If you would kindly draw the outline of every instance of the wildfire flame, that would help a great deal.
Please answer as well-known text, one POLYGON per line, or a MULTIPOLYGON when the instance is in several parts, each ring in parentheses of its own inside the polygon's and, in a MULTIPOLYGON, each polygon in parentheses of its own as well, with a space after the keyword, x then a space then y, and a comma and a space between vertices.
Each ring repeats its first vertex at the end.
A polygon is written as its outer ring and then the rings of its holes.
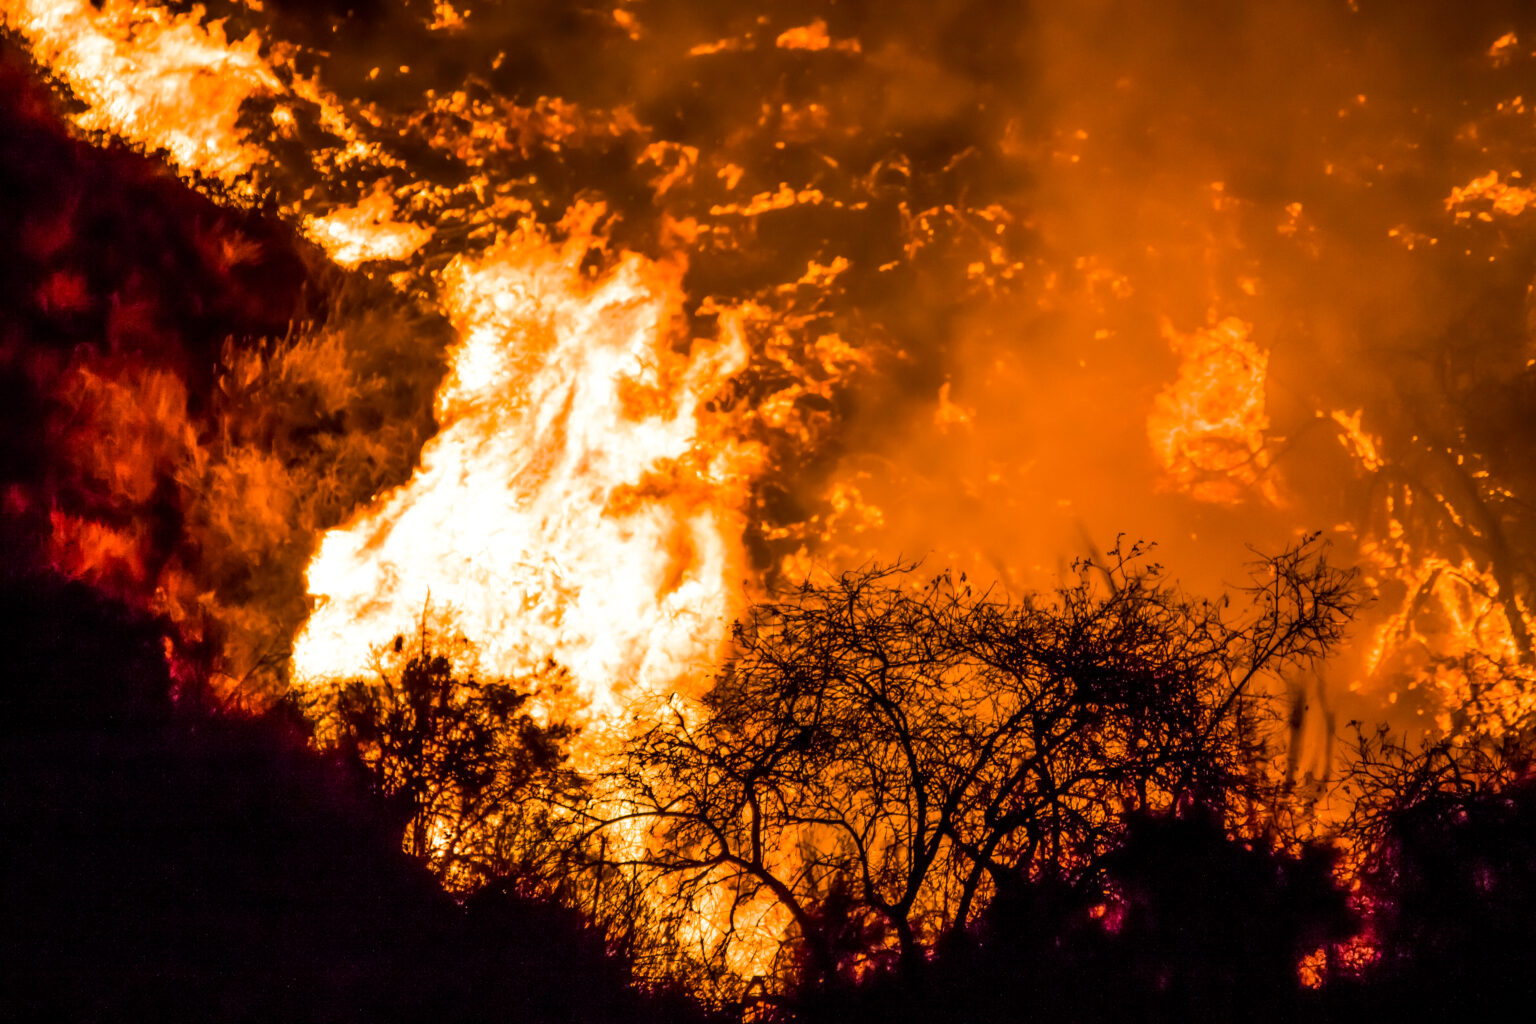
POLYGON ((461 337, 435 407, 442 430, 423 450, 421 468, 412 479, 344 528, 327 534, 307 574, 319 607, 295 643, 294 664, 299 677, 335 677, 360 672, 369 648, 384 643, 428 603, 447 610, 455 627, 478 641, 485 666, 505 676, 528 674, 549 657, 568 669, 594 710, 615 711, 627 687, 654 690, 707 676, 741 600, 745 564, 740 542, 745 486, 756 456, 705 408, 709 397, 747 360, 740 325, 722 316, 720 339, 680 356, 673 349, 681 310, 680 267, 629 255, 596 280, 582 271, 598 209, 577 209, 559 245, 528 224, 481 257, 456 260, 444 273, 443 301, 461 337))
MULTIPOLYGON (((771 547, 756 562, 791 576, 813 570, 818 552, 852 560, 891 553, 870 548, 892 517, 870 498, 871 471, 854 463, 816 484, 819 506, 797 521, 764 519, 753 488, 772 462, 756 439, 766 430, 813 451, 849 371, 875 372, 852 322, 830 323, 816 304, 862 272, 857 259, 820 252, 793 278, 744 302, 688 294, 682 280, 691 254, 745 240, 774 216, 838 215, 871 207, 814 177, 760 176, 731 153, 651 137, 630 107, 597 110, 550 95, 518 107, 475 87, 428 93, 406 114, 336 98, 297 67, 296 48, 250 31, 235 39, 200 6, 180 13, 127 0, 4 0, 3 21, 79 100, 78 126, 164 152, 180 169, 250 200, 258 173, 284 173, 276 149, 302 136, 296 118, 309 117, 327 140, 301 172, 325 180, 279 196, 294 224, 343 268, 395 263, 399 286, 436 304, 460 335, 435 407, 440 429, 410 482, 381 494, 321 540, 307 577, 316 609, 292 646, 298 677, 358 672, 375 646, 430 607, 476 638, 495 671, 520 672, 550 657, 573 672, 584 698, 609 711, 630 688, 667 690, 704 677, 755 570, 745 551, 745 534, 771 547), (690 216, 668 219, 660 256, 601 255, 594 207, 576 206, 557 230, 534 227, 528 196, 497 178, 501 153, 527 159, 596 137, 633 137, 658 201, 690 193, 690 216), (394 132, 416 138, 477 173, 466 185, 435 182, 369 139, 394 132), (717 401, 731 379, 757 367, 752 402, 739 410, 717 401), (719 324, 715 341, 691 339, 686 317, 719 324)), ((1260 293, 1252 266, 1210 258, 1206 325, 1185 331, 1164 314, 1160 334, 1178 362, 1175 378, 1152 397, 1144 421, 1152 457, 1168 489, 1210 506, 1285 505, 1269 400, 1270 352, 1253 339, 1260 293)), ((1477 650, 1501 682, 1475 686, 1524 716, 1523 608, 1483 560, 1446 546, 1400 544, 1390 525, 1374 530, 1357 522, 1342 527, 1381 581, 1420 597, 1375 626, 1365 671, 1380 674, 1398 649, 1425 645, 1413 621, 1430 599, 1460 642, 1436 655, 1436 671, 1477 650)), ((141 450, 106 467, 79 466, 126 508, 149 501, 155 475, 195 478, 176 466, 210 458, 175 382, 141 366, 122 374, 84 361, 71 370, 78 431, 125 429, 141 450)), ((904 248, 877 271, 929 259, 945 222, 979 240, 952 260, 978 296, 1022 286, 1031 266, 1004 242, 1020 211, 1005 201, 976 206, 903 207, 904 248)), ((161 609, 208 605, 200 583, 173 564, 149 569, 144 529, 54 508, 54 557, 63 569, 102 580, 155 579, 161 609)), ((898 57, 815 18, 681 45, 682 60, 719 60, 772 51, 797 60, 890 62, 898 57)), ((1139 299, 1152 263, 1104 252, 1041 266, 1042 310, 1078 302, 1066 284, 1075 274, 1096 317, 1139 299)), ((1439 214, 1464 230, 1522 213, 1531 202, 1517 169, 1460 177, 1439 214)), ((1241 218, 1260 211, 1226 183, 1192 173, 1189 208, 1203 208, 1210 251, 1240 248, 1241 218)), ((841 132, 832 95, 763 108, 759 124, 794 142, 841 132)), ((1362 408, 1327 413, 1347 454, 1366 479, 1388 472, 1392 446, 1362 429, 1362 408)), ((1047 163, 1063 184, 1086 172, 1106 132, 1076 126, 1047 140, 1047 163)), ((1314 201, 1276 202, 1266 228, 1314 261, 1322 251, 1314 201)), ((936 436, 952 430, 988 436, 987 411, 945 381, 927 418, 936 436)), ((64 314, 89 302, 83 278, 60 270, 38 290, 43 308, 64 314)), ((875 198, 916 173, 907 156, 882 160, 865 184, 875 198)), ((1445 225, 1395 220, 1385 233, 1416 255, 1445 225)), ((434 3, 427 31, 456 39, 478 14, 434 3)), ((1487 46, 1489 65, 1506 69, 1521 59, 1513 32, 1487 46)), ((613 20, 631 43, 652 37, 635 13, 618 11, 613 20)), ((1367 117, 1381 102, 1353 89, 1338 116, 1367 117)), ((1005 154, 1031 153, 1013 123, 1001 128, 1005 154)), ((226 238, 215 256, 233 266, 249 256, 226 238)), ((985 458, 987 488, 1007 481, 1007 466, 985 458)), ((244 25, 260 20, 260 4, 234 8, 244 25)), ((1329 162, 1323 174, 1353 181, 1345 165, 1329 162)), ((1524 109, 1519 98, 1498 104, 1494 117, 1524 109)), ((1095 342, 1120 336, 1123 326, 1093 330, 1095 342)))
MULTIPOLYGON (((307 576, 317 609, 294 642, 292 665, 296 679, 336 678, 368 671, 370 653, 431 607, 435 616, 476 639, 483 668, 509 676, 529 673, 552 660, 571 673, 577 691, 594 712, 613 711, 628 688, 693 688, 708 676, 742 598, 746 570, 741 538, 747 483, 759 457, 707 403, 748 358, 738 315, 723 311, 717 342, 688 344, 683 331, 682 257, 664 263, 627 253, 595 279, 582 264, 604 244, 593 232, 602 208, 578 206, 561 225, 557 243, 530 221, 484 252, 456 257, 439 276, 437 301, 461 335, 434 409, 441 431, 425 449, 415 477, 324 537, 307 576)), ((317 86, 274 73, 256 33, 232 43, 200 7, 180 16, 115 0, 99 9, 83 1, 69 4, 10 3, 4 16, 88 105, 80 125, 167 149, 180 166, 232 185, 271 156, 237 123, 248 100, 271 95, 321 96, 317 86)), ((381 182, 355 202, 303 217, 302 228, 342 266, 411 259, 431 239, 432 231, 398 217, 396 196, 381 182)), ((132 539, 56 515, 57 557, 65 569, 121 563, 133 549, 132 539)), ((367 150, 332 104, 321 112, 352 149, 367 150)), ((461 94, 436 101, 435 110, 467 103, 461 94)), ((139 472, 152 472, 157 460, 146 453, 139 472)), ((556 123, 556 139, 576 129, 556 123)))
MULTIPOLYGON (((164 503, 193 544, 250 530, 303 574, 278 622, 283 679, 300 684, 366 672, 371 651, 427 616, 477 644, 482 671, 514 677, 561 667, 580 699, 562 713, 611 716, 638 694, 696 693, 719 663, 730 624, 763 578, 796 581, 822 569, 931 553, 1048 583, 1056 516, 1080 537, 1142 527, 1218 575, 1214 536, 1274 543, 1323 523, 1365 570, 1377 601, 1350 661, 1354 691, 1451 731, 1498 734, 1528 728, 1536 711, 1529 580, 1523 445, 1481 467, 1467 423, 1529 408, 1530 282, 1507 277, 1536 198, 1515 158, 1529 133, 1526 97, 1515 95, 1435 136, 1393 71, 1369 87, 1327 76, 1270 118, 1325 109, 1328 137, 1311 149, 1259 132, 1224 79, 1158 70, 1160 36, 1127 22, 1133 60, 1106 59, 1110 26, 1070 31, 1044 7, 1037 28, 1048 119, 1009 92, 1020 54, 979 47, 960 58, 852 16, 722 19, 681 28, 628 3, 594 20, 603 45, 657 46, 696 78, 662 103, 666 73, 634 73, 640 96, 580 100, 507 86, 505 52, 429 89, 393 59, 345 98, 317 51, 243 26, 283 24, 254 0, 179 11, 131 0, 0 0, 2 23, 74 99, 77 128, 157 153, 221 204, 267 203, 341 272, 446 323, 446 348, 410 350, 444 374, 412 397, 424 422, 398 472, 366 474, 320 515, 304 503, 317 482, 272 447, 220 453, 289 411, 238 409, 219 421, 203 407, 299 379, 329 420, 357 397, 349 356, 383 344, 336 329, 263 347, 231 338, 203 395, 140 341, 159 329, 149 312, 115 297, 100 338, 57 357, 51 441, 91 498, 69 506, 45 485, 5 493, 5 507, 40 511, 54 568, 144 600, 200 639, 200 615, 238 632, 239 601, 158 535, 145 510, 164 503), (765 69, 779 90, 696 115, 712 87, 765 69), (1485 272, 1493 283, 1452 317, 1416 291, 1456 292, 1485 272), (597 153, 564 191, 540 177, 587 144, 597 153), (1429 433, 1466 492, 1449 494, 1422 462, 1429 433), (1512 342, 1474 346, 1482 315, 1515 321, 1512 342), (584 179, 613 164, 627 177, 607 193, 584 179), (1104 60, 1103 90, 1078 64, 1104 60), (1304 154, 1274 168, 1276 148, 1304 154)), ((77 267, 50 265, 28 297, 39 312, 66 319, 91 309, 93 283, 77 267)), ((412 11, 434 45, 474 45, 500 15, 438 1, 412 11)), ((199 257, 228 274, 257 258, 255 244, 228 232, 198 240, 199 257)), ((1467 54, 1502 75, 1529 67, 1513 31, 1467 54)), ((27 257, 46 264, 71 229, 68 215, 34 230, 27 257)), ((1314 121, 1290 127, 1312 147, 1314 121)))
POLYGON ((1273 482, 1264 474, 1269 465, 1263 435, 1269 425, 1264 397, 1268 355, 1250 340, 1252 325, 1236 317, 1227 317, 1206 328, 1183 334, 1164 322, 1163 336, 1180 360, 1179 377, 1159 394, 1146 424, 1154 452, 1173 484, 1203 502, 1230 503, 1240 500, 1248 489, 1257 486, 1268 501, 1279 500, 1273 482))
POLYGON ((344 267, 353 268, 367 260, 403 261, 418 252, 431 236, 431 232, 415 224, 397 221, 394 197, 382 187, 355 205, 339 207, 327 215, 305 218, 304 232, 324 247, 335 262, 344 267))
POLYGON ((237 41, 227 40, 222 22, 206 20, 206 10, 198 5, 181 15, 124 0, 110 0, 98 6, 86 0, 7 0, 0 10, 6 24, 28 41, 35 58, 53 68, 87 105, 77 120, 87 130, 109 132, 145 145, 166 149, 179 166, 231 184, 265 158, 260 148, 246 139, 238 121, 245 100, 281 91, 284 87, 260 52, 263 43, 254 32, 237 41))

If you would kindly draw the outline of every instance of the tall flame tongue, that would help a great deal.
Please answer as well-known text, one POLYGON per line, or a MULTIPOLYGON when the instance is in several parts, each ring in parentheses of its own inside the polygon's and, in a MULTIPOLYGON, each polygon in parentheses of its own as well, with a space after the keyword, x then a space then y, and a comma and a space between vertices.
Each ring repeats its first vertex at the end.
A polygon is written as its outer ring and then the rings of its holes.
POLYGON ((443 274, 441 299, 461 336, 435 404, 441 432, 424 448, 416 475, 345 527, 326 534, 307 576, 319 606, 294 645, 295 675, 331 677, 364 671, 370 651, 420 616, 429 603, 478 644, 481 664, 497 673, 524 674, 551 657, 565 668, 595 712, 615 708, 625 686, 674 687, 691 671, 706 677, 737 608, 743 567, 739 539, 751 449, 728 441, 706 407, 709 397, 748 357, 739 326, 724 317, 719 342, 697 344, 687 357, 675 351, 682 299, 680 267, 628 254, 599 279, 583 272, 598 208, 579 207, 566 219, 566 241, 557 245, 527 225, 482 256, 456 259, 443 274))

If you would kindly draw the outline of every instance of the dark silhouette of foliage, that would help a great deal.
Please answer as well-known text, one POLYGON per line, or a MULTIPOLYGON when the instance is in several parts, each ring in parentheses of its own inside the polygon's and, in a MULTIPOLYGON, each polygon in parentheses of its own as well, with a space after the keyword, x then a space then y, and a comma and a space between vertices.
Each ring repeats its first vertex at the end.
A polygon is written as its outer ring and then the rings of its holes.
POLYGON ((1302 1017, 1304 992, 1297 977, 1301 958, 1327 943, 1345 940, 1355 930, 1344 893, 1334 875, 1336 851, 1324 846, 1306 846, 1295 856, 1267 848, 1261 842, 1232 839, 1216 819, 1198 814, 1184 817, 1138 816, 1129 822, 1123 843, 1096 865, 1106 897, 1101 942, 1109 968, 1105 981, 1115 980, 1121 1020, 1294 1020, 1302 1017))
MULTIPOLYGON (((403 817, 357 760, 314 751, 308 724, 290 704, 257 715, 220 702, 192 676, 169 677, 162 625, 134 617, 83 586, 13 577, 0 592, 8 684, 0 693, 0 825, 8 839, 0 880, 6 915, 0 946, 9 973, 0 1013, 17 1020, 476 1021, 511 1015, 526 1021, 711 1020, 680 992, 640 993, 597 900, 568 908, 534 896, 524 876, 494 878, 455 902, 401 847, 403 817)), ((758 984, 758 1018, 819 1021, 1272 1020, 1482 1018, 1530 995, 1528 968, 1536 948, 1536 784, 1528 739, 1438 741, 1414 749, 1384 732, 1363 733, 1343 778, 1355 809, 1343 828, 1369 957, 1347 966, 1352 923, 1329 850, 1278 846, 1261 830, 1237 835, 1250 801, 1271 798, 1242 764, 1245 746, 1155 758, 1153 767, 1098 766, 1119 787, 1103 798, 1104 820, 1063 816, 1085 832, 992 871, 968 918, 913 927, 921 956, 903 957, 895 930, 832 844, 792 847, 808 868, 789 879, 804 911, 780 960, 783 975, 758 984), (1329 950, 1320 991, 1298 986, 1297 961, 1318 946, 1329 950)), ((778 735, 775 801, 796 793, 785 763, 879 765, 827 714, 759 735, 736 723, 737 737, 778 735)), ((1065 713, 1116 726, 1104 707, 1135 707, 1090 667, 1087 690, 1065 713)), ((683 872, 679 857, 659 845, 644 857, 652 899, 683 872)), ((440 693, 451 673, 427 660, 401 693, 440 693)), ((717 749, 711 777, 728 793, 731 749, 717 749)), ((933 601, 931 590, 880 592, 889 605, 933 601)), ((908 721, 930 723, 916 689, 902 693, 908 721)), ((1261 716, 1263 705, 1244 696, 1216 709, 1261 716)), ((825 608, 810 591, 774 613, 825 608)), ((753 649, 747 643, 721 686, 737 683, 753 649)), ((1018 616, 1062 613, 1060 604, 1013 606, 1018 616)), ((1247 744, 1247 728, 1211 733, 1247 744)), ((707 721, 684 722, 693 737, 707 736, 707 721)), ((1128 592, 1100 591, 1095 609, 1128 592)), ((888 877, 871 856, 869 879, 888 877)), ((718 693, 705 709, 731 707, 718 693)))
POLYGON ((1478 1019, 1529 1001, 1534 993, 1530 967, 1536 960, 1536 757, 1528 737, 1470 740, 1446 737, 1414 747, 1384 729, 1358 732, 1355 759, 1346 778, 1347 795, 1355 801, 1342 833, 1356 850, 1361 905, 1367 920, 1366 939, 1374 954, 1358 967, 1338 966, 1334 985, 1344 1006, 1350 997, 1412 1017, 1441 1013, 1448 1018, 1478 1019))
POLYGON ((559 824, 552 810, 577 800, 583 782, 567 765, 566 745, 575 731, 563 723, 540 723, 530 713, 531 689, 504 681, 477 679, 472 670, 455 663, 453 646, 433 639, 424 620, 417 637, 409 645, 403 635, 376 656, 377 677, 324 686, 309 699, 309 711, 329 741, 360 758, 404 822, 405 849, 453 888, 465 889, 497 877, 516 875, 535 885, 540 878, 554 882, 563 852, 554 836, 559 824))
POLYGON ((1002 1022, 1026 1019, 1085 1021, 1300 1020, 1314 1007, 1296 978, 1298 958, 1321 943, 1345 937, 1351 926, 1344 893, 1332 875, 1332 853, 1309 847, 1298 856, 1232 838, 1213 816, 1138 813, 1129 820, 1119 842, 1080 876, 1018 877, 1004 887, 970 926, 941 940, 931 958, 872 976, 861 983, 806 992, 794 1018, 804 1024, 849 1020, 1002 1022))
POLYGON ((1101 566, 1082 565, 1078 580, 1048 600, 1008 601, 944 577, 919 585, 910 566, 868 570, 758 606, 736 632, 737 654, 697 709, 674 701, 633 743, 611 783, 628 801, 608 824, 645 820, 651 844, 627 862, 652 873, 659 899, 676 909, 676 921, 712 913, 722 939, 704 954, 723 975, 744 922, 766 903, 776 904, 791 920, 788 957, 802 987, 844 982, 897 960, 911 966, 945 932, 964 926, 1002 884, 1019 876, 1083 872, 1117 841, 1126 815, 1206 809, 1219 815, 1264 800, 1259 771, 1269 710, 1254 680, 1329 650, 1355 607, 1351 576, 1330 567, 1315 548, 1305 545, 1257 563, 1247 612, 1183 596, 1134 550, 1101 566), (708 908, 722 885, 731 896, 725 912, 708 908))

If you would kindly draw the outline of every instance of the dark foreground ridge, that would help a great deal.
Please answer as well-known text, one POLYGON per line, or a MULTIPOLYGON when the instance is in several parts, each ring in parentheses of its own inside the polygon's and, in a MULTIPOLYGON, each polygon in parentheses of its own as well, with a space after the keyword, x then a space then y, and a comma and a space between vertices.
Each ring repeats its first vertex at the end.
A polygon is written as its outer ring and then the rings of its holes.
POLYGON ((0 944, 7 976, 0 1017, 33 1021, 528 1021, 685 1020, 696 1014, 683 1002, 645 996, 630 987, 630 970, 576 914, 517 895, 512 884, 490 884, 459 905, 401 851, 399 829, 357 768, 310 751, 300 719, 280 711, 258 716, 218 708, 192 683, 173 688, 156 629, 80 585, 30 579, 8 583, 0 597, 0 636, 7 662, 0 702, 0 829, 7 838, 3 866, 4 937, 0 944))

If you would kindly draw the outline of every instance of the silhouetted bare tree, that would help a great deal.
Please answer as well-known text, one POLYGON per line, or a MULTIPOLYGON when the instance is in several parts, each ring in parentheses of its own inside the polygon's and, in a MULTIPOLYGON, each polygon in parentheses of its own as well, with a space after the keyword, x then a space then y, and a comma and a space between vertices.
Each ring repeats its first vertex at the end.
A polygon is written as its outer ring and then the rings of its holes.
POLYGON ((1011 601, 943 576, 922 584, 911 566, 863 570, 756 607, 736 631, 737 652, 710 692, 695 707, 673 699, 634 741, 606 784, 625 799, 603 827, 648 827, 648 843, 627 862, 653 873, 655 891, 685 919, 706 921, 689 933, 694 946, 722 972, 754 941, 746 922, 771 907, 788 919, 788 963, 812 986, 891 960, 914 961, 938 935, 969 920, 1002 880, 1039 869, 1074 872, 1106 848, 1126 813, 1203 807, 1221 813, 1256 792, 1269 710, 1255 680, 1299 660, 1321 657, 1338 639, 1356 604, 1351 574, 1335 570, 1311 542, 1256 563, 1245 608, 1187 598, 1135 549, 1099 565, 1080 564, 1076 581, 1051 597, 1011 601))

